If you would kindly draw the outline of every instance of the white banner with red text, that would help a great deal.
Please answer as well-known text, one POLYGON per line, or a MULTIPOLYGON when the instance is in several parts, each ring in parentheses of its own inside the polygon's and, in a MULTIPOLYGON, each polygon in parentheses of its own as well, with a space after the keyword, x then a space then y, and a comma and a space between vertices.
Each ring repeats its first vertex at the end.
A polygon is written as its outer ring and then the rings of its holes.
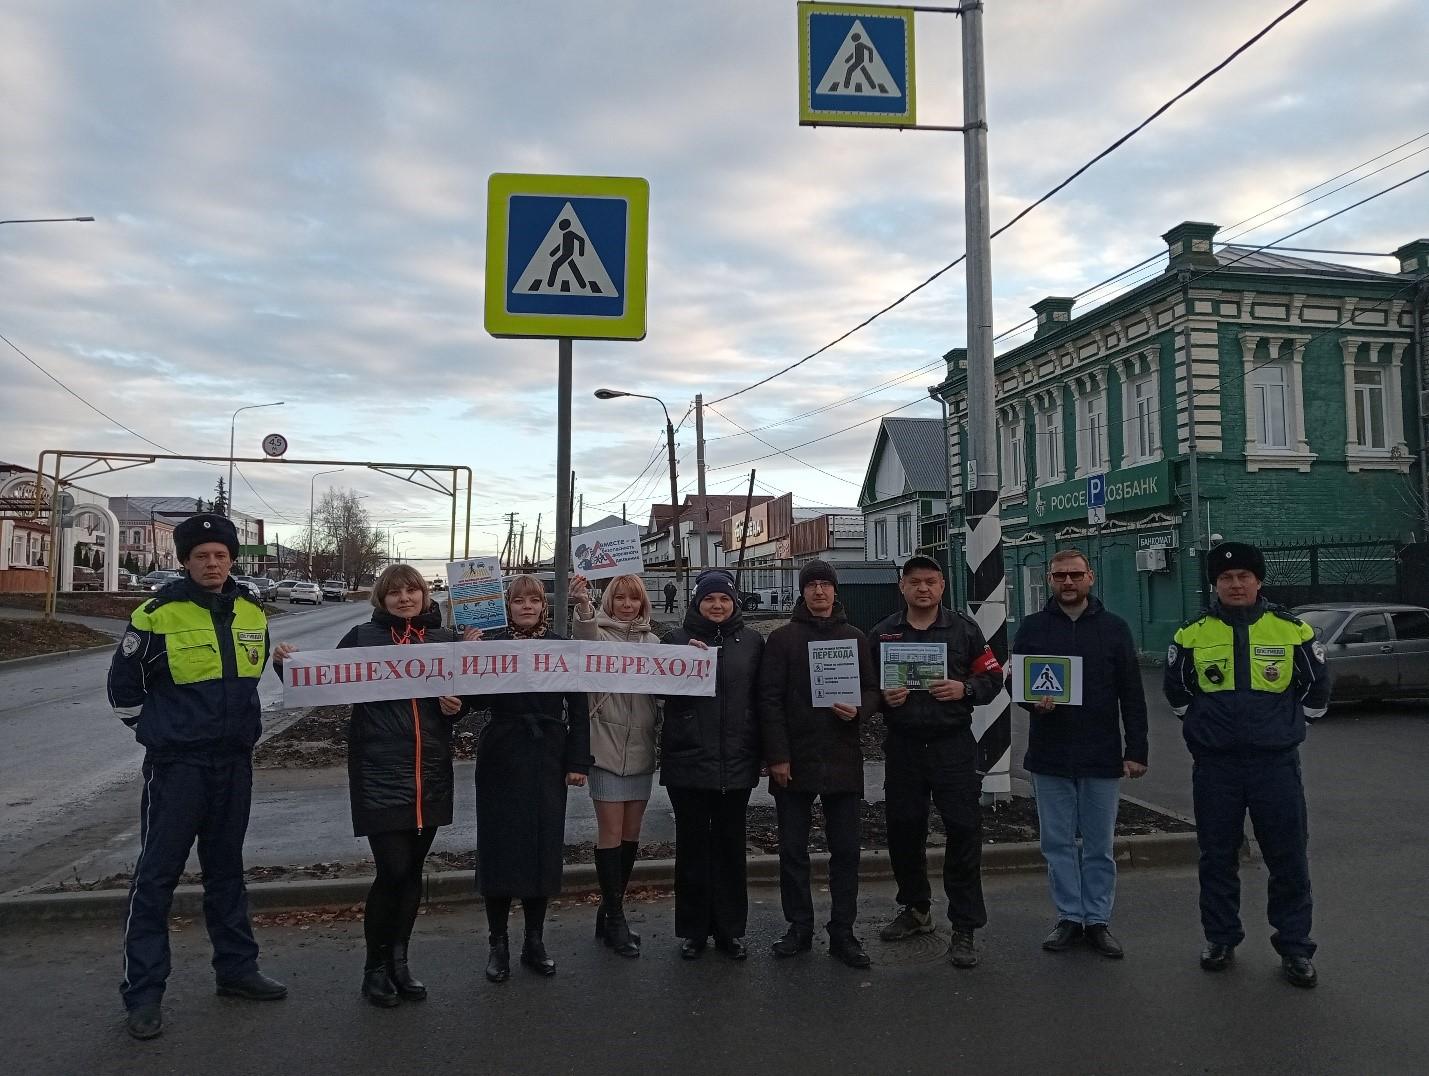
POLYGON ((716 684, 717 650, 683 646, 531 639, 522 641, 463 642, 381 646, 292 653, 282 666, 284 708, 415 698, 530 692, 581 692, 713 696, 716 684))

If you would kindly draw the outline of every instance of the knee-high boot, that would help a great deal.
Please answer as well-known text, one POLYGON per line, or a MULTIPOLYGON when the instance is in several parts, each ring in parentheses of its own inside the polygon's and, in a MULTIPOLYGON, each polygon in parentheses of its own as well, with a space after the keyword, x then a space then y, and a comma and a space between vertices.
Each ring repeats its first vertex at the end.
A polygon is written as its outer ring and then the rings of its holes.
POLYGON ((605 913, 604 922, 604 942, 621 956, 634 957, 639 956, 639 946, 631 939, 628 926, 625 921, 623 902, 624 886, 620 848, 596 850, 596 868, 602 895, 602 907, 605 913))

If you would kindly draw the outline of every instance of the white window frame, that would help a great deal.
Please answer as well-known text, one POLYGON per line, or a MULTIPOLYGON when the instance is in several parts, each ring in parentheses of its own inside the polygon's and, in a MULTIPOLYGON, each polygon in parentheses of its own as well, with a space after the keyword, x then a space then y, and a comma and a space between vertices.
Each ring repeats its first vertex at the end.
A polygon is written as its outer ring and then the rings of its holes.
POLYGON ((874 541, 874 560, 889 560, 888 553, 887 528, 887 517, 880 517, 875 519, 873 523, 874 541))
POLYGON ((1027 487, 1027 476, 1025 454, 1025 429, 1023 413, 1020 405, 1013 409, 1003 411, 999 421, 1000 468, 1001 491, 1003 496, 1024 494, 1027 487))
POLYGON ((1162 458, 1160 410, 1159 371, 1153 370, 1128 375, 1123 382, 1123 456, 1125 467, 1158 461, 1162 458), (1143 401, 1149 405, 1144 416, 1138 405, 1143 401))
POLYGON ((1081 391, 1077 395, 1075 404, 1077 461, 1074 476, 1078 478, 1107 471, 1110 467, 1110 455, 1107 394, 1104 386, 1081 391))
POLYGON ((913 552, 914 542, 913 529, 913 515, 909 513, 900 513, 896 518, 896 533, 898 550, 897 554, 900 558, 910 556, 913 552))
POLYGON ((1248 436, 1258 449, 1268 452, 1288 451, 1291 446, 1294 410, 1290 400, 1291 382, 1287 363, 1277 361, 1259 364, 1252 370, 1250 391, 1253 395, 1253 406, 1246 412, 1254 424, 1248 436))
POLYGON ((1023 611, 1024 617, 1041 610, 1048 600, 1046 574, 1047 566, 1040 564, 1028 564, 1023 566, 1022 595, 1023 611))
POLYGON ((1408 473, 1411 461, 1405 440, 1401 372, 1401 364, 1409 346, 1406 342, 1347 337, 1341 340, 1344 367, 1346 426, 1346 468, 1352 472, 1379 469, 1408 473), (1379 393, 1382 404, 1382 428, 1384 444, 1378 447, 1361 443, 1358 430, 1358 406, 1363 396, 1367 403, 1374 393, 1357 383, 1357 374, 1370 371, 1378 373, 1380 378, 1379 393), (1367 345, 1362 356, 1361 345, 1367 345))
POLYGON ((1271 336, 1242 332, 1241 338, 1244 373, 1242 383, 1245 417, 1245 452, 1247 470, 1288 469, 1309 472, 1316 455, 1310 452, 1306 436, 1303 390, 1303 355, 1309 336, 1271 336), (1262 445, 1257 436, 1260 420, 1256 375, 1256 369, 1276 365, 1282 371, 1285 387, 1285 404, 1286 446, 1262 445), (1267 358, 1256 362, 1256 350, 1262 342, 1266 345, 1267 358))
POLYGON ((1388 417, 1386 401, 1385 371, 1377 367, 1356 365, 1352 372, 1352 441, 1357 445, 1359 450, 1388 451, 1388 417))
POLYGON ((1063 415, 1061 387, 1051 389, 1050 399, 1039 406, 1036 416, 1037 486, 1043 486, 1057 484, 1066 480, 1063 415))

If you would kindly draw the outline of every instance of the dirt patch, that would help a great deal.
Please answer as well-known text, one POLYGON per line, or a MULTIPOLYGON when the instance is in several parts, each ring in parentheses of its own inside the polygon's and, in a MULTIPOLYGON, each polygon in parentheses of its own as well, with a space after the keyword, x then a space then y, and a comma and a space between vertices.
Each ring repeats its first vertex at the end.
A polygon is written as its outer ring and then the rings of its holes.
POLYGON ((83 625, 59 620, 52 621, 41 618, 31 619, 0 619, 0 660, 6 660, 115 644, 115 637, 83 625))

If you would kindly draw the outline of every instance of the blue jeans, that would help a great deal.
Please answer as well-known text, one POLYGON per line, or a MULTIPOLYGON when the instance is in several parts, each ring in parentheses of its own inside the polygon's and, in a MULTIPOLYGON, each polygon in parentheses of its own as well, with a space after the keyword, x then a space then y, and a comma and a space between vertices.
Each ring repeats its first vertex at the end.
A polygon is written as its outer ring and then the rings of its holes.
POLYGON ((1047 863, 1051 895, 1059 919, 1087 925, 1109 924, 1114 903, 1116 876, 1113 842, 1119 787, 1118 778, 1066 778, 1033 773, 1032 777, 1038 810, 1041 850, 1047 863))

